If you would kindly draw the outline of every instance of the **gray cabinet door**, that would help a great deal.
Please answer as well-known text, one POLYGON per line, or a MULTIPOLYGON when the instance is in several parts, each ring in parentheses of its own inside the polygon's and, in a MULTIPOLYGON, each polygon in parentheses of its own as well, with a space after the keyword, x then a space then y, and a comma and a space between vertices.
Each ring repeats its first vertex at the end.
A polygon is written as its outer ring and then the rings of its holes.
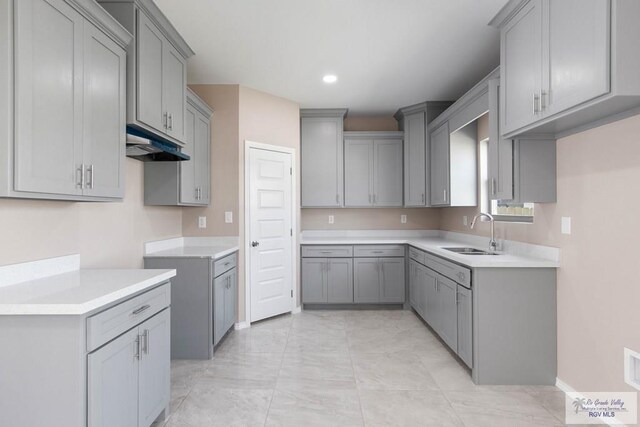
POLYGON ((224 332, 226 333, 230 328, 234 326, 236 319, 237 283, 237 269, 235 268, 227 272, 228 280, 227 278, 228 283, 225 289, 224 307, 224 332))
POLYGON ((139 367, 137 351, 138 328, 134 328, 89 355, 87 371, 88 375, 88 427, 107 427, 111 426, 138 427, 138 371, 139 367))
POLYGON ((549 91, 543 94, 541 101, 544 114, 549 115, 560 112, 609 92, 610 88, 610 20, 611 0, 568 0, 558 1, 544 0, 543 34, 548 35, 548 45, 543 46, 543 58, 549 63, 544 66, 543 87, 549 91))
POLYGON ((83 195, 103 197, 124 197, 124 160, 126 117, 126 52, 95 26, 87 24, 85 30, 84 69, 83 162, 86 166, 86 186, 83 195))
POLYGON ((353 260, 350 258, 331 258, 327 260, 327 272, 326 276, 327 300, 328 303, 353 303, 354 299, 353 288, 353 260))
POLYGON ((343 119, 335 117, 322 118, 318 117, 306 117, 301 119, 301 207, 335 207, 340 206, 344 203, 343 196, 344 189, 343 136, 343 119))
POLYGON ((388 140, 374 140, 374 149, 373 200, 374 206, 384 207, 403 206, 403 144, 402 140, 394 139, 388 140))
POLYGON ((378 258, 354 258, 354 302, 359 303, 376 303, 380 302, 380 263, 378 258))
POLYGON ((513 165, 514 161, 513 154, 513 141, 510 139, 504 139, 500 130, 499 110, 499 98, 500 86, 499 79, 493 79, 488 82, 489 88, 489 133, 488 156, 488 165, 489 195, 491 200, 510 200, 514 198, 513 189, 514 182, 513 165))
POLYGON ((501 116, 503 133, 509 133, 534 122, 539 118, 542 84, 542 0, 530 0, 501 31, 501 116))
POLYGON ((170 398, 170 309, 166 309, 139 325, 138 329, 141 342, 140 347, 138 406, 139 426, 149 426, 168 405, 170 398))
POLYGON ((195 130, 195 183, 198 189, 198 202, 202 205, 208 205, 210 202, 211 184, 210 173, 210 163, 211 123, 210 119, 200 114, 196 115, 195 130))
POLYGON ((419 298, 418 297, 419 287, 418 266, 419 264, 413 260, 409 260, 409 303, 412 308, 422 316, 424 315, 418 305, 419 298))
POLYGON ((215 346, 225 334, 225 297, 226 287, 228 283, 228 274, 223 274, 214 279, 213 288, 213 327, 214 331, 213 344, 215 346))
POLYGON ((16 33, 14 42, 15 64, 15 155, 14 190, 67 195, 81 195, 80 181, 82 154, 83 33, 84 19, 63 0, 22 0, 14 3, 16 33))
POLYGON ((152 21, 142 12, 138 11, 137 15, 138 19, 136 39, 137 64, 137 107, 136 116, 139 121, 161 132, 166 132, 166 111, 163 102, 163 83, 164 61, 163 57, 165 53, 164 46, 168 42, 152 21))
POLYGON ((457 354, 465 363, 465 364, 471 368, 473 367, 473 349, 472 326, 472 291, 458 284, 457 291, 457 354))
POLYGON ((439 333, 439 321, 438 323, 440 309, 439 302, 439 298, 437 288, 438 274, 428 268, 424 268, 423 272, 424 286, 425 291, 424 295, 426 300, 425 305, 426 306, 424 319, 435 331, 439 333))
POLYGON ((426 202, 426 112, 419 112, 404 117, 404 206, 425 206, 426 202))
POLYGON ((180 178, 180 202, 187 204, 198 204, 196 177, 196 164, 198 161, 198 155, 196 147, 196 140, 195 135, 196 123, 198 114, 195 109, 188 105, 186 109, 185 120, 185 146, 182 148, 182 152, 190 156, 192 160, 179 162, 180 178))
POLYGON ((380 295, 380 302, 387 303, 403 303, 405 300, 405 258, 380 258, 380 270, 381 282, 380 295))
POLYGON ((438 333, 446 344, 455 351, 457 351, 457 303, 456 305, 457 284, 449 279, 442 276, 438 276, 437 295, 437 299, 439 307, 437 311, 438 318, 437 322, 439 326, 438 333))
POLYGON ((304 258, 301 265, 302 271, 302 299, 303 303, 324 303, 328 302, 327 289, 327 282, 325 278, 327 266, 327 258, 304 258))
POLYGON ((449 150, 450 142, 450 136, 448 122, 446 122, 432 132, 430 136, 430 154, 429 158, 430 162, 430 204, 434 206, 441 206, 450 204, 449 186, 450 176, 450 154, 449 150))
POLYGON ((373 157, 373 141, 369 140, 345 139, 344 147, 345 193, 345 206, 350 207, 367 207, 373 205, 373 172, 374 166, 373 157))
POLYGON ((185 94, 186 84, 186 61, 176 49, 165 39, 163 45, 163 69, 162 67, 163 100, 164 110, 167 115, 166 132, 179 141, 183 142, 185 138, 185 116, 186 98, 185 94))

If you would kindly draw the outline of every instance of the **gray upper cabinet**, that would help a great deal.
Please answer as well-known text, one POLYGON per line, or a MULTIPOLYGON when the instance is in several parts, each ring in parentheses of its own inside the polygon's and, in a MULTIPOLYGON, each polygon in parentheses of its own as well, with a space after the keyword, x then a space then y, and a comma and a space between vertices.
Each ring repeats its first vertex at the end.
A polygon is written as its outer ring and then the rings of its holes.
POLYGON ((187 105, 185 119, 185 145, 181 151, 190 156, 190 160, 175 162, 145 162, 145 205, 202 206, 206 206, 210 203, 211 183, 210 173, 211 155, 210 149, 211 139, 211 117, 214 111, 192 91, 187 88, 187 105))
POLYGON ((194 53, 152 0, 99 0, 100 4, 110 13, 129 31, 135 36, 137 42, 130 45, 127 51, 128 64, 127 81, 127 124, 132 128, 152 138, 184 146, 186 135, 186 62, 194 53))
POLYGON ((345 190, 345 207, 379 207, 402 206, 403 202, 402 192, 403 182, 403 132, 345 132, 344 150, 345 190))
POLYGON ((640 16, 640 4, 634 1, 612 0, 510 0, 490 23, 501 30, 501 110, 502 132, 509 137, 521 135, 549 135, 562 136, 586 129, 594 123, 622 113, 640 104, 640 74, 629 71, 640 66, 640 52, 634 46, 640 37, 640 29, 632 17, 640 16))
POLYGON ((347 109, 330 109, 308 110, 300 110, 301 121, 301 207, 340 207, 344 205, 343 124, 344 117, 347 113, 347 109))
POLYGON ((446 122, 431 133, 430 140, 430 202, 430 206, 445 206, 450 204, 449 182, 450 162, 450 156, 449 145, 450 141, 449 124, 446 122))
POLYGON ((15 18, 1 31, 0 42, 5 47, 14 43, 15 56, 7 49, 0 49, 3 62, 10 65, 10 75, 1 84, 0 93, 5 113, 0 120, 0 128, 11 129, 0 149, 4 173, 0 175, 0 196, 73 200, 107 200, 124 197, 123 177, 125 134, 126 47, 131 41, 131 36, 97 4, 86 5, 64 0, 25 0, 14 2, 3 2, 0 6, 6 17, 12 9, 15 18), (62 78, 51 78, 54 74, 62 78))
POLYGON ((517 203, 535 202, 547 203, 556 201, 556 139, 545 137, 541 138, 523 137, 512 140, 501 136, 499 114, 499 96, 500 84, 498 79, 491 79, 489 83, 490 104, 489 117, 488 177, 489 181, 489 194, 491 199, 510 201, 517 203))
POLYGON ((451 105, 451 102, 426 102, 400 109, 394 116, 398 122, 400 130, 404 132, 404 206, 411 207, 421 207, 428 206, 428 184, 429 180, 428 167, 429 163, 428 149, 429 145, 428 136, 428 124, 451 105))

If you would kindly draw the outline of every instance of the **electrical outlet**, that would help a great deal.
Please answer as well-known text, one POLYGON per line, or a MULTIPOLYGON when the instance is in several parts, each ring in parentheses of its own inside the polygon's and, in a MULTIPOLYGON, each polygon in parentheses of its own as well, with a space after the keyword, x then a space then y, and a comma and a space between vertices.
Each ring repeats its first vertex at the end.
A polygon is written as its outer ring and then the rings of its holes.
POLYGON ((225 223, 233 223, 233 213, 230 211, 226 211, 225 214, 225 223))
POLYGON ((624 350, 624 368, 625 382, 636 389, 640 390, 640 353, 635 352, 625 347, 624 350))
POLYGON ((570 235, 571 233, 571 217, 562 217, 561 220, 561 230, 562 234, 570 235))
POLYGON ((334 224, 334 215, 329 215, 328 218, 328 223, 330 224, 334 224))
POLYGON ((198 227, 201 228, 206 228, 207 226, 206 217, 202 216, 198 217, 198 227))
POLYGON ((468 224, 468 215, 467 217, 466 215, 462 217, 462 224, 463 226, 467 226, 468 224))
POLYGON ((402 216, 401 214, 400 220, 402 224, 406 224, 407 222, 407 216, 403 214, 402 216))

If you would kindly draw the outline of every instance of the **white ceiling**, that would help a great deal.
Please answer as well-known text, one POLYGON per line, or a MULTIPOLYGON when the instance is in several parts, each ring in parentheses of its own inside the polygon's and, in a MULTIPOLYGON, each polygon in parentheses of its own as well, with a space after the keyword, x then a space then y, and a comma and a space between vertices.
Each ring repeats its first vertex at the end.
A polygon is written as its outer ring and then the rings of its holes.
POLYGON ((240 84, 296 101, 304 108, 329 108, 348 107, 351 115, 384 114, 393 113, 397 108, 429 100, 455 100, 499 64, 499 33, 487 24, 507 0, 169 0, 155 1, 197 54, 189 60, 188 83, 240 84), (322 82, 323 74, 337 74, 338 82, 330 86, 322 82))

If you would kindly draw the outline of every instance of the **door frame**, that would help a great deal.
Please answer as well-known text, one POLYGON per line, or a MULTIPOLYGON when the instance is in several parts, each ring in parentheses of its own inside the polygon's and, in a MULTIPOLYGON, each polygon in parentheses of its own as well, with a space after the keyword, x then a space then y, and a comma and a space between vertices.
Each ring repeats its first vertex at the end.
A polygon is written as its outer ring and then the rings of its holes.
POLYGON ((252 149, 258 149, 291 155, 292 178, 291 181, 291 201, 292 229, 294 232, 291 240, 292 258, 291 273, 292 271, 292 287, 293 293, 291 313, 299 312, 297 303, 298 297, 298 276, 297 265, 298 259, 296 250, 298 241, 297 224, 297 202, 296 181, 297 177, 296 156, 296 150, 292 148, 256 142, 245 139, 244 166, 244 239, 243 243, 245 250, 245 278, 244 282, 245 290, 245 322, 249 327, 251 323, 251 252, 249 248, 251 224, 250 207, 250 153, 252 149))

